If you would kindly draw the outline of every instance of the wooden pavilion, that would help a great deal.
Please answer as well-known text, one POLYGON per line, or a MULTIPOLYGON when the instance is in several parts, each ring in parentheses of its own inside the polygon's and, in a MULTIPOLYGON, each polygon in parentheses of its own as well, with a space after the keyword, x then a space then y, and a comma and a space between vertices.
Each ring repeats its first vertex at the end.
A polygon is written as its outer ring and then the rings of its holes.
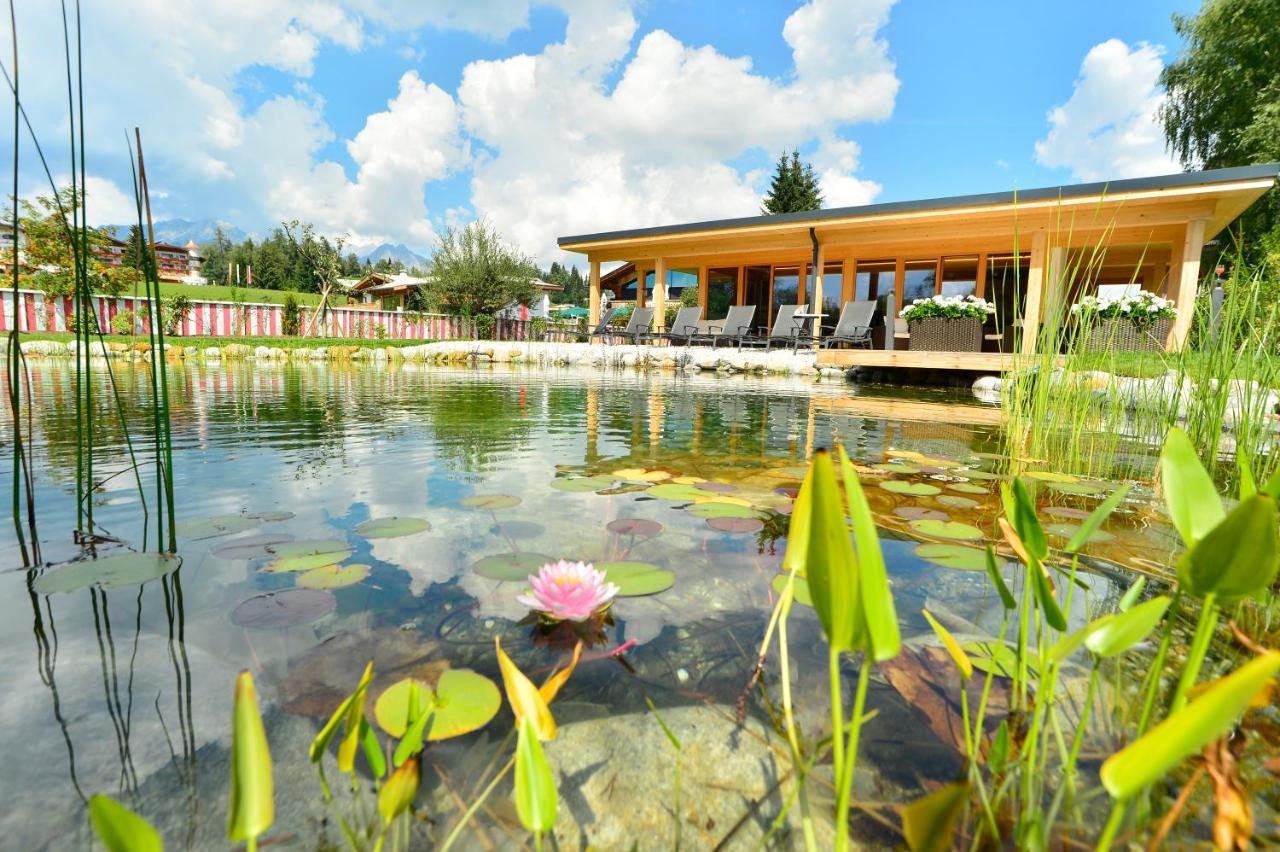
POLYGON ((997 369, 1009 366, 1012 353, 1034 354, 1039 328, 1047 315, 1092 292, 1113 292, 1136 286, 1171 298, 1179 310, 1166 342, 1169 349, 1182 348, 1188 338, 1205 245, 1277 182, 1280 162, 1155 177, 692 223, 561 237, 559 248, 586 255, 590 269, 590 323, 598 323, 603 265, 623 264, 612 275, 648 284, 633 287, 638 305, 650 299, 661 323, 669 290, 652 282, 696 286, 704 323, 722 318, 729 305, 757 305, 756 322, 766 327, 779 304, 807 304, 812 313, 834 318, 845 301, 871 299, 879 303, 878 317, 887 318, 872 350, 829 350, 822 361, 847 366, 921 366, 934 368, 997 369), (965 295, 972 293, 993 302, 1004 334, 989 335, 989 353, 914 353, 896 318, 904 303, 936 294, 965 295))

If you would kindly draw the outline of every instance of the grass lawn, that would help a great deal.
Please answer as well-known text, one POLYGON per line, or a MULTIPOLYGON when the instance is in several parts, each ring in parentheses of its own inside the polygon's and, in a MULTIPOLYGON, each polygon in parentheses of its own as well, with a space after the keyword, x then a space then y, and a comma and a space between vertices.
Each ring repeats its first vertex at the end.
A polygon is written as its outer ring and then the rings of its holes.
MULTIPOLYGON (((294 295, 300 305, 319 305, 320 294, 299 292, 241 287, 237 288, 215 285, 189 285, 178 283, 161 281, 160 286, 161 296, 166 297, 181 294, 193 300, 220 301, 237 301, 255 303, 266 303, 283 304, 290 293, 294 295)), ((345 296, 332 295, 331 306, 340 307, 346 304, 345 296)), ((130 289, 124 295, 134 295, 130 289)))
MULTIPOLYGON (((355 346, 366 348, 405 347, 431 342, 427 340, 416 340, 315 337, 275 337, 213 336, 186 337, 166 335, 165 342, 177 346, 194 346, 198 348, 221 347, 230 344, 243 344, 251 347, 266 346, 288 349, 339 346, 355 346)), ((37 340, 70 341, 74 339, 74 334, 63 332, 25 332, 20 336, 24 340, 37 340)), ((104 335, 104 340, 128 344, 149 342, 147 336, 104 335)))

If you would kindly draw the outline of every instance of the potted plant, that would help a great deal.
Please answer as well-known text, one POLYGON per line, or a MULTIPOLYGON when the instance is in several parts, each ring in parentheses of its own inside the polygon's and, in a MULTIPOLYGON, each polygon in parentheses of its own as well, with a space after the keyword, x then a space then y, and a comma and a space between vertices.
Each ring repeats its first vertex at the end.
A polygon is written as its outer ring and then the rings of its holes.
POLYGON ((1173 302, 1148 291, 1140 292, 1114 299, 1088 295, 1071 307, 1072 316, 1078 321, 1085 336, 1083 343, 1088 350, 1099 351, 1107 348, 1125 351, 1158 351, 1163 349, 1171 324, 1177 313, 1173 302))
POLYGON ((909 324, 909 349, 919 351, 976 352, 982 351, 984 320, 995 312, 995 306, 978 296, 952 296, 936 295, 927 299, 917 299, 898 314, 909 324))

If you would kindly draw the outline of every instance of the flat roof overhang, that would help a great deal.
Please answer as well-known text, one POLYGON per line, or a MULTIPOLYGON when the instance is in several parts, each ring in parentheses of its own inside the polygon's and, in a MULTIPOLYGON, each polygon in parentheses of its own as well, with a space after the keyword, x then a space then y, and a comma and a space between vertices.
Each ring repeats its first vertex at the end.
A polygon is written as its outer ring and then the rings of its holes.
POLYGON ((1280 172, 1280 162, 1242 167, 1007 192, 888 203, 567 236, 557 240, 560 249, 587 254, 591 260, 605 262, 734 254, 745 258, 754 253, 793 253, 800 256, 811 249, 810 228, 819 241, 830 246, 908 247, 914 244, 971 245, 989 238, 1009 239, 1011 235, 1025 234, 1028 248, 1031 234, 1040 230, 1068 236, 1068 241, 1081 245, 1104 237, 1109 244, 1166 244, 1177 238, 1190 220, 1204 220, 1206 239, 1217 234, 1275 184, 1280 172))

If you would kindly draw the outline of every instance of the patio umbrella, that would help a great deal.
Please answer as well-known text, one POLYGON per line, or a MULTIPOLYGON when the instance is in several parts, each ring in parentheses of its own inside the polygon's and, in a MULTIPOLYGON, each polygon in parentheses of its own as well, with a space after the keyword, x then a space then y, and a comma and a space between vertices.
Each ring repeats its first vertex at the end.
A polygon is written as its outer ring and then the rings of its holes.
POLYGON ((574 306, 563 310, 554 312, 558 318, 578 318, 587 317, 589 313, 588 309, 582 307, 574 306))

